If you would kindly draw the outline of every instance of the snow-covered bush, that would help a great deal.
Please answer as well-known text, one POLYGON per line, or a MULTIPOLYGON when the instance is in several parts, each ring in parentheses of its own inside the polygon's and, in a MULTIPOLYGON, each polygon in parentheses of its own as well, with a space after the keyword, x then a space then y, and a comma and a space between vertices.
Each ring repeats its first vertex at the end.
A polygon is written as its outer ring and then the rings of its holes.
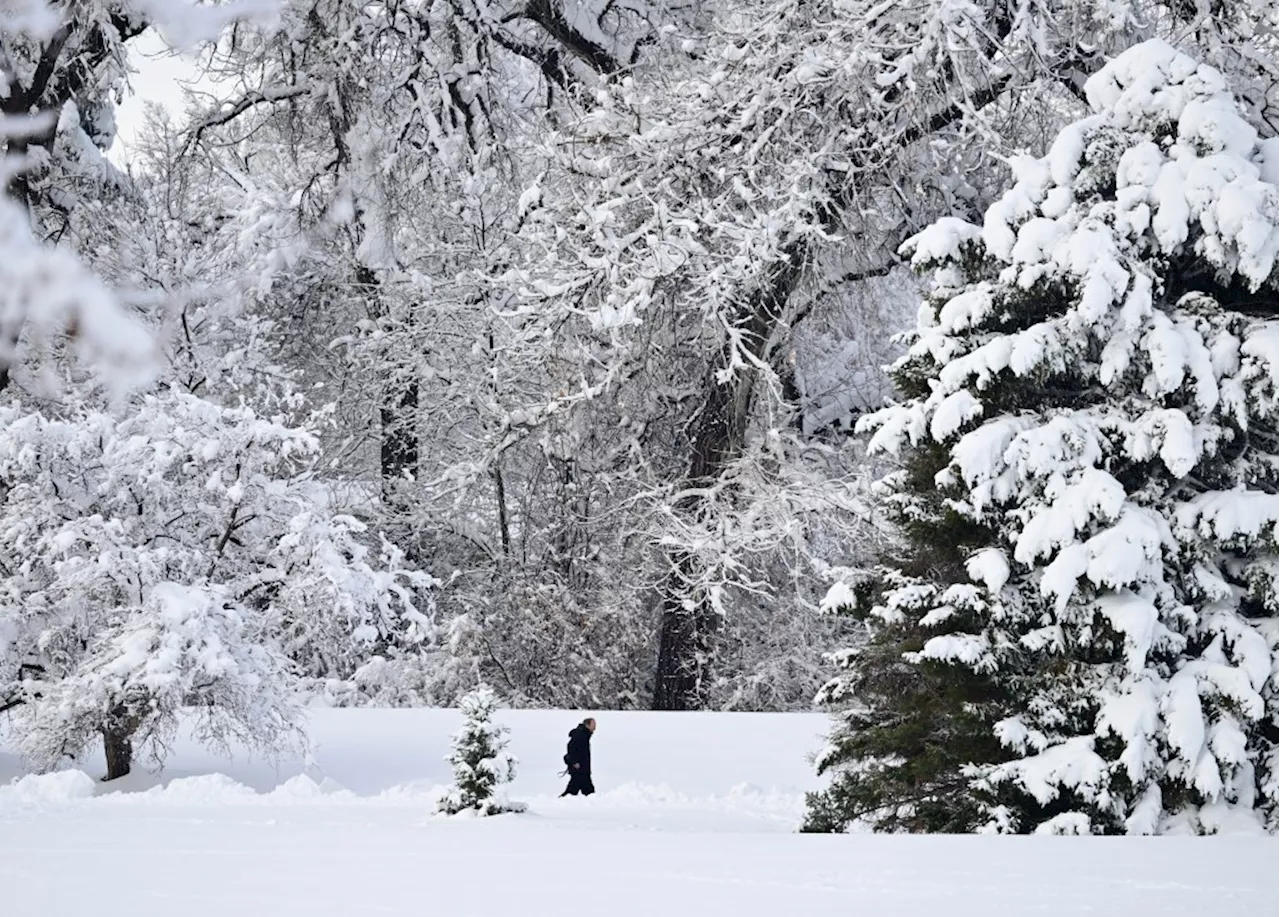
POLYGON ((109 778, 128 772, 135 743, 161 753, 175 737, 178 710, 190 706, 188 721, 197 740, 227 751, 232 740, 272 754, 296 745, 300 735, 288 678, 289 662, 276 648, 259 643, 242 606, 219 585, 158 582, 143 592, 145 599, 134 607, 122 608, 106 626, 85 628, 80 637, 85 643, 78 663, 57 680, 40 678, 30 703, 18 708, 15 718, 18 749, 40 770, 56 765, 66 755, 77 755, 90 738, 103 736, 109 778))
POLYGON ((223 408, 197 397, 171 391, 142 399, 121 416, 88 409, 58 420, 12 405, 0 407, 0 643, 0 706, 14 706, 14 734, 36 768, 53 767, 63 755, 77 755, 100 732, 119 755, 108 776, 128 771, 130 741, 140 738, 154 755, 162 754, 182 705, 199 707, 198 729, 205 739, 219 742, 230 733, 271 750, 293 731, 292 670, 348 675, 382 647, 410 651, 428 637, 429 621, 417 610, 418 592, 430 586, 430 579, 405 567, 399 553, 388 548, 375 566, 362 524, 327 507, 308 470, 317 448, 315 435, 241 408, 223 408))
POLYGON ((1015 159, 1013 187, 987 211, 983 227, 944 219, 908 243, 917 267, 933 270, 933 292, 894 374, 905 400, 867 419, 874 447, 904 460, 884 482, 886 497, 916 547, 858 607, 872 634, 868 646, 839 656, 843 671, 822 697, 851 707, 818 763, 836 782, 811 798, 809 829, 837 830, 856 818, 890 829, 1071 833, 1212 832, 1226 814, 1277 827, 1277 197, 1274 138, 1263 142, 1242 114, 1220 73, 1155 40, 1125 52, 1086 83, 1092 113, 1063 130, 1044 159, 1015 159))
POLYGON ((454 770, 454 785, 439 803, 439 811, 452 815, 465 811, 474 811, 486 816, 526 810, 525 804, 508 801, 501 787, 514 778, 517 759, 506 751, 508 729, 492 720, 498 701, 497 696, 488 686, 482 685, 462 698, 460 706, 467 722, 453 737, 453 748, 447 759, 454 770))

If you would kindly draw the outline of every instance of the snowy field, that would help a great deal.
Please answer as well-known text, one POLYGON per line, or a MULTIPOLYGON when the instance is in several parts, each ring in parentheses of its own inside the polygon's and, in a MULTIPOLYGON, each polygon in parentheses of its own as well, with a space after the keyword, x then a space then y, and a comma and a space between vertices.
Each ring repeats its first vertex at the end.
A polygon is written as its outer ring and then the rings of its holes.
MULTIPOLYGON (((450 773, 443 757, 459 715, 441 710, 321 710, 312 716, 312 756, 278 763, 218 758, 180 741, 163 774, 136 773, 107 791, 79 771, 23 779, 17 758, 0 751, 0 914, 27 917, 292 917, 400 915, 453 917, 802 915, 806 917, 1034 915, 1272 917, 1278 910, 1276 839, 1247 837, 1133 839, 811 836, 794 834, 806 790, 817 786, 801 753, 818 745, 827 720, 817 715, 603 713, 592 748, 598 795, 588 800, 558 800, 560 759, 575 714, 535 711, 504 712, 522 766, 511 797, 530 803, 530 813, 481 820, 432 816, 434 801, 450 773)), ((85 771, 98 776, 102 762, 90 761, 85 771)))

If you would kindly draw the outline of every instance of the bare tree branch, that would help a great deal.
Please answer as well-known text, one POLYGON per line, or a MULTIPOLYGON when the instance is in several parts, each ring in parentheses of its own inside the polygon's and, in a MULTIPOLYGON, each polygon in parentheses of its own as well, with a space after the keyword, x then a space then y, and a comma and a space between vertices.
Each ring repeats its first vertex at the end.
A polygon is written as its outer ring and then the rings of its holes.
POLYGON ((230 108, 205 118, 191 127, 188 137, 179 156, 184 158, 199 142, 205 131, 229 123, 248 111, 260 105, 271 104, 299 97, 310 92, 310 87, 305 84, 271 89, 262 91, 252 90, 235 102, 230 108))
POLYGON ((532 0, 524 7, 524 17, 540 25, 557 42, 600 74, 612 74, 622 69, 622 65, 608 50, 594 42, 572 27, 560 11, 552 6, 554 0, 532 0))

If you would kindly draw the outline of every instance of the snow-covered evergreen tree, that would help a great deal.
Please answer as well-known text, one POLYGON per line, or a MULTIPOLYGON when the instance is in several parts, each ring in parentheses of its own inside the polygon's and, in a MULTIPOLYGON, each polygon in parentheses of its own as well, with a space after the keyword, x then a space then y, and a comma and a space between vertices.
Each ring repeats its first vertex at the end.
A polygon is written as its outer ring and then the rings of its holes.
POLYGON ((983 226, 943 219, 907 243, 916 267, 933 270, 933 291, 894 375, 905 400, 866 419, 874 448, 901 457, 903 466, 884 481, 886 495, 916 550, 854 601, 845 583, 834 604, 853 605, 869 626, 871 642, 838 658, 843 670, 822 695, 850 708, 818 762, 835 783, 810 799, 808 830, 838 830, 857 818, 887 829, 1073 833, 1215 832, 1229 820, 1277 829, 1277 226, 1276 139, 1261 140, 1219 72, 1154 39, 1120 54, 1084 84, 1092 113, 1064 129, 1043 159, 1015 158, 1013 187, 987 211, 983 226))
POLYGON ((514 778, 517 759, 506 751, 508 729, 492 720, 499 699, 490 687, 481 685, 463 697, 460 706, 466 720, 463 727, 453 736, 453 748, 447 759, 454 770, 454 785, 439 803, 439 810, 450 815, 466 811, 473 811, 485 816, 525 810, 525 804, 507 800, 501 786, 514 778))

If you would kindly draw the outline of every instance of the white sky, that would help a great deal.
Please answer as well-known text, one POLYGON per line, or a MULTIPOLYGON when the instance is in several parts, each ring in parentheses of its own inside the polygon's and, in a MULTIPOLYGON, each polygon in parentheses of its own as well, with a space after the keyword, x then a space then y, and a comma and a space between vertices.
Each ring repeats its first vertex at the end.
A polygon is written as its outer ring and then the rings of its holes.
POLYGON ((120 167, 129 160, 131 146, 135 143, 143 124, 145 103, 153 102, 168 108, 176 119, 183 111, 182 83, 192 81, 199 73, 199 61, 194 53, 181 53, 173 51, 155 31, 149 30, 129 43, 131 65, 136 72, 130 75, 130 93, 116 109, 117 137, 107 154, 109 159, 120 167))

